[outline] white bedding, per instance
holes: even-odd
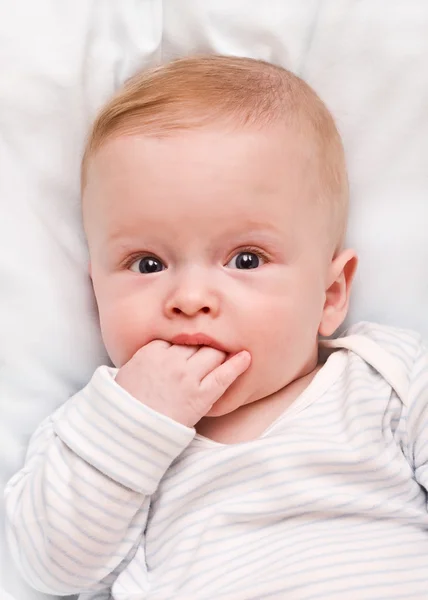
[[[368,319],[416,329],[428,336],[428,91],[428,2],[424,0],[267,0],[258,3],[241,0],[136,0],[119,3],[115,0],[59,2],[55,0],[2,0],[0,7],[0,485],[22,464],[27,440],[41,419],[85,383],[96,366],[107,359],[99,337],[86,266],[87,254],[80,224],[78,170],[85,132],[98,107],[121,82],[139,68],[195,52],[215,52],[254,56],[282,64],[307,78],[333,110],[345,140],[352,188],[352,207],[348,242],[357,248],[361,259],[349,321]],[[44,596],[30,591],[15,572],[2,541],[0,560],[0,599],[33,600]]]

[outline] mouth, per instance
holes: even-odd
[[[227,354],[230,352],[214,339],[204,334],[197,333],[195,334],[181,334],[174,337],[169,341],[173,344],[179,345],[200,346],[206,346],[211,347]]]

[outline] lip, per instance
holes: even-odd
[[[227,349],[214,339],[202,333],[188,334],[183,333],[178,335],[174,337],[170,340],[172,344],[181,345],[208,346],[223,352],[228,353]]]

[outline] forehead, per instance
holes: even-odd
[[[87,183],[84,194],[84,209],[85,221],[96,220],[97,227],[108,229],[110,234],[143,221],[148,226],[166,225],[184,221],[189,225],[205,219],[210,227],[239,218],[250,223],[263,222],[274,227],[279,217],[288,218],[302,208],[313,193],[311,153],[298,135],[289,130],[282,130],[245,130],[244,131],[198,130],[161,137],[149,137],[141,135],[123,136],[110,140],[103,145],[89,163]]]

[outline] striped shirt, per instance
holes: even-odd
[[[226,445],[209,440],[138,402],[114,382],[115,369],[99,367],[89,384],[42,424],[31,439],[25,467],[11,479],[6,489],[7,529],[11,550],[26,580],[36,589],[53,594],[81,593],[81,600],[227,599],[244,600],[274,599],[428,599],[428,357],[420,337],[410,332],[361,322],[340,339],[324,343],[329,357],[310,384],[291,406],[254,441]]]

